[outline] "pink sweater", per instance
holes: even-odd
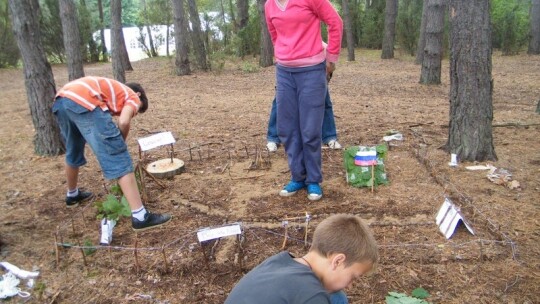
[[[265,15],[268,29],[272,39],[274,47],[274,53],[277,63],[285,66],[298,67],[316,65],[326,60],[330,62],[337,62],[341,47],[343,24],[339,15],[328,0],[289,0],[282,7],[277,0],[267,0],[265,4]],[[320,20],[327,24],[328,32],[328,46],[325,53],[322,42]]]

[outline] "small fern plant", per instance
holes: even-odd
[[[94,204],[98,211],[97,218],[101,220],[101,219],[105,219],[114,221],[118,221],[122,216],[129,217],[131,216],[131,210],[125,196],[122,196],[120,200],[113,194],[109,194],[104,201],[98,201]]]

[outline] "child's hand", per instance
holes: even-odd
[[[335,63],[333,62],[327,62],[326,67],[326,71],[327,79],[328,83],[332,77],[332,75],[335,69]]]

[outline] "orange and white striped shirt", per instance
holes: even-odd
[[[101,77],[88,76],[80,78],[68,83],[59,90],[56,97],[66,97],[91,111],[98,107],[105,111],[110,111],[112,115],[119,115],[125,105],[130,106],[134,109],[134,113],[138,112],[141,102],[137,94],[129,87],[113,79]]]

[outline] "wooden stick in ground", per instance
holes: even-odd
[[[192,152],[191,145],[189,142],[188,146],[189,146],[188,152],[189,150],[190,160],[191,161],[193,161]]]
[[[77,241],[79,247],[83,260],[83,261],[85,268],[87,267],[87,263],[84,251],[81,245],[80,241]]]
[[[286,247],[286,245],[288,237],[288,221],[284,221],[283,223],[285,231],[284,232],[284,238],[283,243],[281,249],[282,250],[284,250]]]
[[[306,221],[305,230],[304,243],[304,247],[307,247],[307,240],[309,224],[310,218],[308,213],[306,211]]]
[[[143,169],[146,174],[152,178],[152,180],[156,182],[161,188],[165,189],[166,187],[165,185],[158,180],[155,176],[146,170],[146,168],[143,168]]]
[[[138,251],[137,253],[138,245],[138,235],[136,232],[135,237],[134,254],[135,262],[136,272],[138,275],[139,271],[138,253]]]
[[[173,158],[174,160],[174,146],[175,145],[171,144],[171,163],[175,162],[174,161]]]
[[[58,229],[57,227],[57,231],[54,235],[55,242],[54,245],[56,260],[56,267],[59,268],[59,259],[58,236]]]
[[[209,270],[210,270],[208,255],[207,257],[206,252],[204,246],[204,242],[201,242],[200,244],[200,248],[204,258],[205,265],[208,271]]]
[[[162,249],[162,257],[163,255],[164,264],[165,272],[168,272],[168,264],[166,256],[165,247],[163,244]]]
[[[375,178],[374,179],[375,175],[374,174],[375,170],[375,166],[376,165],[372,164],[372,177],[371,175],[372,181],[371,191],[373,194],[374,190]]]

